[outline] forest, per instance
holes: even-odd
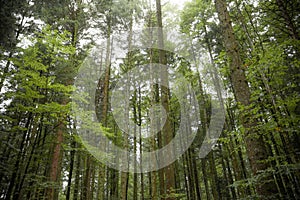
[[[180,1],[164,0],[0,0],[0,199],[7,200],[203,200],[272,199],[295,200],[300,198],[300,0],[184,0]]]

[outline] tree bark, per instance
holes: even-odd
[[[72,180],[74,165],[75,154],[76,142],[74,141],[73,140],[71,146],[72,148],[70,154],[70,166],[68,178],[68,183],[67,187],[66,200],[70,200],[71,188]]]
[[[59,126],[58,124],[58,129],[56,133],[55,143],[52,160],[50,171],[50,176],[49,180],[54,183],[55,183],[59,182],[60,172],[61,166],[60,168],[62,156],[62,152],[61,152],[63,140],[63,136],[65,129],[64,119],[60,119]],[[48,190],[48,200],[53,200],[57,199],[58,192],[55,186],[51,186]]]
[[[172,126],[171,125],[170,118],[169,97],[170,99],[169,92],[169,87],[168,89],[169,82],[168,77],[168,73],[167,69],[163,66],[161,73],[161,101],[162,105],[164,108],[167,116],[166,117],[166,121],[162,131],[165,137],[165,145],[169,144],[173,138]],[[166,66],[167,63],[166,56],[164,48],[163,29],[162,20],[161,1],[160,0],[156,0],[156,9],[158,28],[158,37],[159,59],[159,64]],[[166,180],[165,181],[167,200],[174,200],[175,198],[171,196],[175,189],[175,180],[174,165],[173,163],[168,166],[164,168],[165,176]],[[172,151],[168,153],[172,154]]]
[[[230,77],[234,92],[235,98],[239,104],[247,109],[247,114],[244,114],[241,120],[243,125],[246,130],[245,137],[247,153],[251,166],[254,175],[258,175],[268,168],[268,164],[262,161],[267,160],[268,155],[261,135],[255,129],[255,120],[250,118],[250,114],[251,110],[248,109],[250,105],[250,90],[246,78],[244,69],[240,55],[237,41],[235,37],[233,29],[231,23],[229,14],[227,10],[226,0],[215,0],[215,4],[218,15],[222,29],[224,43],[226,51],[230,61]],[[266,180],[260,180],[258,185],[256,187],[257,193],[262,196],[268,197],[273,195],[277,193],[276,186],[273,179],[269,176]]]

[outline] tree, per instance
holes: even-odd
[[[164,126],[162,131],[165,136],[165,145],[169,143],[172,139],[173,137],[173,133],[169,116],[170,109],[169,106],[169,102],[170,96],[169,98],[168,77],[168,71],[166,71],[166,67],[165,69],[164,67],[161,73],[161,99],[162,105],[164,108],[167,114],[167,118]],[[161,4],[160,0],[156,0],[156,9],[158,29],[158,37],[159,59],[159,64],[165,65],[167,64],[166,55],[164,50],[164,43],[163,28],[162,21]],[[165,173],[166,195],[168,200],[175,199],[169,195],[175,190],[175,181],[174,164],[171,164],[164,169]],[[162,184],[161,187],[165,187]],[[163,180],[163,178],[160,179]],[[165,194],[160,194],[163,195]]]
[[[251,103],[250,98],[250,90],[246,79],[245,72],[239,52],[238,44],[235,38],[233,30],[231,25],[230,18],[227,8],[226,2],[221,0],[216,0],[215,2],[221,26],[222,26],[224,43],[229,58],[230,72],[230,78],[232,83],[233,89],[234,94],[236,99],[246,110],[249,109]],[[268,157],[267,151],[264,143],[262,137],[255,129],[256,124],[255,119],[251,119],[250,114],[248,110],[246,115],[242,115],[242,123],[245,128],[245,139],[247,147],[247,154],[251,164],[252,170],[255,175],[259,175],[264,170],[268,169],[268,165],[264,162]],[[270,196],[279,193],[276,189],[275,183],[270,176],[266,176],[267,183],[260,183],[257,187],[257,191],[259,195]],[[266,180],[259,180],[263,182]]]

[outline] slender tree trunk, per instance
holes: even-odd
[[[23,184],[24,184],[26,176],[28,173],[31,162],[35,152],[37,143],[37,137],[38,139],[40,134],[38,131],[38,126],[36,122],[33,122],[37,120],[33,120],[32,126],[33,126],[32,128],[28,130],[28,144],[25,146],[29,147],[30,145],[31,149],[28,159],[25,159],[26,155],[25,154],[25,150],[22,156],[24,159],[23,161],[21,160],[22,163],[26,163],[25,168],[23,173],[20,172],[18,177],[17,175],[17,179],[20,180],[18,184],[17,183],[16,188],[14,192],[13,199],[18,199],[18,200],[23,198],[22,195]],[[37,118],[36,116],[35,118]],[[30,140],[29,138],[30,136]]]
[[[92,159],[91,173],[91,177],[90,190],[90,196],[91,200],[94,200],[95,184],[95,178],[96,178],[95,176],[96,172],[95,168],[96,162],[93,157]]]
[[[207,162],[206,158],[202,158],[204,159],[201,159],[201,167],[203,179],[205,187],[206,199],[208,200],[212,199],[209,197],[211,196],[210,194],[208,180],[206,168],[207,168],[206,165],[207,167]]]
[[[27,119],[25,126],[26,131],[22,131],[21,133],[23,134],[22,138],[20,142],[20,150],[18,154],[13,168],[13,172],[11,177],[7,191],[6,190],[5,200],[9,200],[14,193],[14,191],[13,193],[15,187],[18,183],[17,182],[17,177],[19,173],[22,156],[24,152],[24,150],[26,139],[26,133],[29,128],[33,118],[33,114],[30,112]]]
[[[128,191],[129,173],[127,172],[122,172],[121,175],[121,200],[127,200],[128,196]],[[128,44],[128,55],[127,59],[128,63],[128,68],[129,70],[132,66],[132,54],[131,50],[132,46],[133,28],[133,20],[132,15],[130,19],[129,30],[129,35],[127,40]],[[128,129],[131,127],[128,127],[129,122],[129,110],[126,106],[124,114],[124,118],[127,122],[125,123],[126,125],[125,133],[123,137],[124,139],[124,148],[127,149],[129,148],[129,140],[127,136],[131,130]],[[126,73],[125,75],[127,79],[127,84],[125,85],[126,91],[125,101],[126,100],[128,102],[130,97],[129,98],[130,83],[129,78]],[[127,152],[125,156],[128,158],[124,160],[126,161],[121,164],[123,165],[127,165],[128,168],[129,164],[129,156]],[[125,105],[129,105],[129,103],[125,103],[127,104]]]
[[[205,96],[203,88],[202,82],[199,71],[198,74],[198,83],[200,100],[199,101],[200,115],[201,125],[200,141],[203,141],[204,138],[207,133],[208,128],[207,109],[208,109],[206,96]],[[207,174],[207,158],[203,158],[202,160],[201,158],[201,168],[204,185],[205,187],[206,199],[208,200],[212,199],[209,197],[211,197],[209,187]],[[195,54],[194,57],[194,58],[196,62]]]
[[[101,121],[104,126],[107,126],[107,118],[108,108],[109,88],[110,80],[111,62],[111,29],[110,20],[108,20],[108,34],[106,40],[106,49],[105,68],[105,74],[104,81],[103,100],[103,104],[102,111],[103,109]]]
[[[226,184],[222,184],[220,187],[221,191],[221,196],[225,199],[230,199],[230,188],[227,186],[230,185],[229,179],[226,166],[225,164],[224,153],[222,146],[223,145],[218,145],[219,150],[220,154],[220,157],[222,168],[224,179],[224,183]]]
[[[190,196],[189,183],[187,177],[188,177],[187,172],[188,174],[187,170],[188,172],[187,165],[187,161],[186,156],[188,155],[184,154],[183,157],[182,162],[183,160],[183,171],[184,179],[184,183],[186,194],[187,200],[190,200]]]
[[[70,164],[69,169],[68,182],[67,187],[66,200],[70,200],[71,189],[72,179],[74,167],[75,154],[76,142],[74,141],[72,141],[71,146],[72,148],[70,154]]]
[[[137,133],[137,129],[135,125],[134,130],[134,136],[133,140],[134,144],[132,145],[134,145],[133,149],[135,157],[133,158],[134,160],[134,166],[133,183],[133,200],[137,200],[138,198],[138,184],[137,167]],[[133,115],[135,124],[138,124],[138,120],[137,99],[137,91],[135,90],[132,102],[133,106]]]
[[[222,199],[221,192],[220,193],[220,188],[217,174],[215,161],[214,158],[214,152],[212,151],[208,154],[209,168],[210,166],[211,183],[212,183],[211,187],[213,196],[215,200]]]
[[[37,136],[36,135],[35,140],[36,144],[32,147],[36,152],[38,148],[36,147],[42,146],[42,147],[44,146],[43,135],[46,135],[45,130],[45,126],[43,123],[39,123],[39,126]],[[37,163],[38,157],[34,156],[34,158],[32,162],[32,165],[30,165],[30,163],[27,164],[31,166],[31,170],[29,173],[31,172],[33,174],[38,174],[40,170],[39,171],[40,165],[40,164],[38,161]],[[29,199],[35,199],[36,191],[37,190],[36,188],[33,190],[27,191],[26,198]],[[34,180],[30,180],[28,184],[30,186],[34,184]],[[39,121],[43,121],[44,117],[45,116],[41,116],[41,120]],[[22,199],[22,197],[20,196],[17,198]],[[26,173],[25,171],[24,176]],[[22,188],[22,185],[21,186]]]
[[[79,186],[80,188],[80,181],[81,177],[80,179],[81,171],[81,153],[82,152],[78,151],[76,157],[76,161],[75,174],[74,191],[73,196],[73,200],[78,200],[78,197],[80,189]]]
[[[228,174],[228,179],[229,179],[228,181],[231,186],[234,182],[233,180],[232,169],[230,165],[230,163],[228,157],[229,156],[224,156],[226,167]],[[237,199],[237,196],[236,191],[234,187],[230,187],[231,195],[231,199],[233,199],[233,200]],[[227,155],[229,154],[228,151],[229,153],[228,149],[228,145],[226,149],[227,151]]]
[[[111,199],[119,199],[119,172],[115,169],[111,169]],[[117,136],[119,129],[117,128],[117,124],[114,124],[113,126],[114,134]],[[116,154],[115,162],[117,166],[118,166],[120,162],[119,161],[119,152],[116,152],[117,156]]]
[[[191,153],[189,148],[187,152],[187,156],[188,172],[188,178],[189,178],[188,180],[189,184],[190,198],[191,200],[195,200],[195,189],[194,184],[195,180],[193,172],[192,159]]]
[[[162,133],[164,134],[165,138],[165,145],[170,143],[173,138],[172,126],[171,125],[170,118],[169,97],[169,89],[168,87],[169,83],[168,76],[168,72],[166,68],[162,68],[161,75],[161,103],[165,110],[167,115],[165,124],[163,127]],[[162,19],[161,4],[160,0],[156,0],[157,18],[158,28],[158,36],[159,58],[159,63],[165,66],[166,66],[167,63],[166,56],[164,49],[163,28],[162,23]],[[175,198],[169,195],[174,192],[175,188],[175,181],[174,164],[170,164],[170,165],[164,168],[165,175],[166,179],[165,181],[167,197],[166,199],[169,200],[174,200]],[[172,151],[168,153],[172,154],[174,152]]]
[[[142,162],[143,158],[143,151],[142,134],[142,126],[141,128],[142,122],[142,106],[141,102],[142,98],[141,93],[141,89],[139,86],[138,91],[138,116],[139,134],[139,143],[140,161]],[[144,187],[144,173],[143,173],[140,174],[141,188],[140,187],[141,198],[139,199],[144,200],[145,196],[144,194],[145,190]],[[140,171],[142,172],[143,170],[142,165],[144,164],[142,163],[140,163]]]
[[[195,156],[193,155],[195,155],[195,151],[194,148],[192,148],[191,153],[193,157],[192,162],[192,168],[194,175],[194,177],[195,187],[197,200],[201,200],[201,194],[199,180],[197,165]]]
[[[90,183],[91,175],[91,159],[90,155],[86,155],[85,161],[84,172],[84,181],[83,185],[84,185],[83,189],[83,193],[82,195],[83,199],[88,200],[90,200],[91,199],[90,194],[90,185],[91,181]]]

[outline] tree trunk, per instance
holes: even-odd
[[[195,152],[194,148],[191,149],[192,157],[192,168],[194,175],[194,177],[195,187],[197,200],[201,200],[201,194],[199,180],[197,165],[195,156]]]
[[[139,134],[139,143],[140,161],[142,162],[143,158],[143,152],[142,135],[142,126],[141,128],[142,122],[142,106],[141,102],[142,98],[141,93],[141,89],[139,86],[138,91],[138,116]],[[144,200],[145,197],[144,196],[145,189],[144,188],[144,173],[142,173],[140,175],[141,187],[140,191],[141,195],[141,200]],[[144,164],[140,162],[140,171],[142,172],[143,170],[142,165]]]
[[[137,200],[138,198],[138,184],[137,167],[137,156],[135,156],[134,159],[134,168],[133,181],[134,185],[133,186],[133,200]],[[137,100],[137,91],[134,92],[133,103],[133,111],[134,121],[136,125],[138,121]],[[134,151],[134,155],[137,155],[137,130],[135,125],[134,127],[134,136],[133,140],[134,144],[133,151]]]
[[[62,157],[62,152],[61,152],[63,140],[63,136],[65,129],[64,119],[60,119],[61,121],[59,122],[58,129],[56,133],[55,143],[53,153],[52,161],[50,171],[50,176],[49,180],[53,183],[52,184],[59,182],[60,172],[61,166],[60,168]],[[48,189],[48,195],[47,193],[48,198],[46,199],[50,200],[54,200],[57,199],[58,191],[56,188],[58,188],[54,185]]]
[[[22,135],[22,140],[20,141],[20,145],[19,150],[20,148],[19,154],[18,152],[17,157],[14,166],[12,175],[10,179],[9,185],[7,191],[6,190],[5,200],[9,200],[14,193],[13,192],[14,189],[17,184],[17,179],[16,179],[18,174],[19,174],[20,169],[20,165],[23,153],[24,153],[24,149],[26,138],[26,132],[29,127],[31,123],[33,118],[33,114],[30,112],[27,119],[26,123],[24,127],[26,131],[23,131],[21,132],[23,136]]]
[[[164,108],[167,116],[166,117],[166,121],[162,131],[165,137],[165,145],[169,144],[173,138],[172,126],[171,125],[170,118],[169,97],[169,91],[168,84],[169,86],[168,76],[168,72],[166,68],[164,67],[161,72],[161,101],[162,105]],[[159,59],[159,63],[165,66],[166,66],[167,63],[165,51],[163,50],[164,48],[163,30],[162,21],[161,2],[160,0],[156,0],[156,9],[158,28],[158,37]],[[175,189],[175,181],[174,164],[170,164],[170,165],[164,168],[165,175],[166,180],[165,181],[167,197],[166,199],[169,200],[174,200],[175,198],[171,196]],[[173,150],[168,153],[173,154]],[[171,157],[173,157],[172,154]]]
[[[267,169],[268,165],[264,162],[268,157],[267,153],[262,137],[255,129],[255,121],[249,117],[251,111],[247,108],[250,104],[250,91],[245,75],[244,69],[239,52],[238,44],[234,34],[226,4],[226,0],[215,0],[215,4],[218,14],[220,22],[222,28],[224,44],[230,61],[230,77],[233,88],[234,95],[237,102],[243,106],[248,110],[241,120],[243,125],[246,130],[245,138],[247,150],[247,153],[251,166],[254,175],[259,175],[263,171]],[[268,180],[261,180],[256,188],[258,194],[264,196],[268,197],[277,194],[276,186],[271,176],[267,177]]]
[[[74,166],[75,150],[76,146],[76,142],[74,141],[72,141],[71,147],[72,147],[70,154],[70,164],[69,168],[71,169],[69,169],[68,182],[67,187],[66,200],[70,200],[71,189],[72,179]],[[74,140],[74,138],[72,139]]]
[[[78,200],[79,188],[80,181],[81,161],[81,152],[78,151],[77,154],[76,162],[76,166],[75,170],[76,170],[74,187],[73,200]]]
[[[133,28],[133,19],[131,15],[129,26],[129,35],[127,40],[128,44],[128,52],[127,56],[128,65],[127,67],[129,70],[132,66],[132,55],[131,50],[132,46]],[[122,172],[121,175],[121,200],[127,200],[128,196],[128,191],[129,173],[127,172]],[[129,139],[127,136],[131,130],[129,130],[130,127],[128,126],[129,122],[129,108],[126,106],[124,114],[124,118],[126,121],[126,127],[125,132],[123,136],[124,142],[123,146],[128,152],[129,144]],[[125,86],[126,92],[125,101],[127,101],[126,105],[129,105],[128,101],[131,99],[129,99],[130,83],[129,78],[126,73],[125,75],[127,79],[127,83]],[[126,167],[130,166],[129,165],[129,156],[127,152],[125,156],[128,158],[121,164],[123,165],[127,165]]]
[[[91,180],[90,182],[91,176],[91,159],[90,155],[87,154],[85,159],[84,174],[83,192],[82,195],[83,199],[88,200],[90,200],[91,199],[90,194],[90,186]]]
[[[213,196],[215,200],[222,199],[221,193],[220,190],[219,182],[217,174],[216,166],[214,158],[214,153],[212,150],[208,155],[208,159],[210,171],[211,183],[212,183],[211,188]]]
[[[209,197],[211,196],[209,190],[209,186],[208,181],[206,168],[207,164],[207,162],[206,158],[202,158],[204,159],[201,159],[201,167],[203,179],[205,188],[206,198],[208,200],[212,199]]]

